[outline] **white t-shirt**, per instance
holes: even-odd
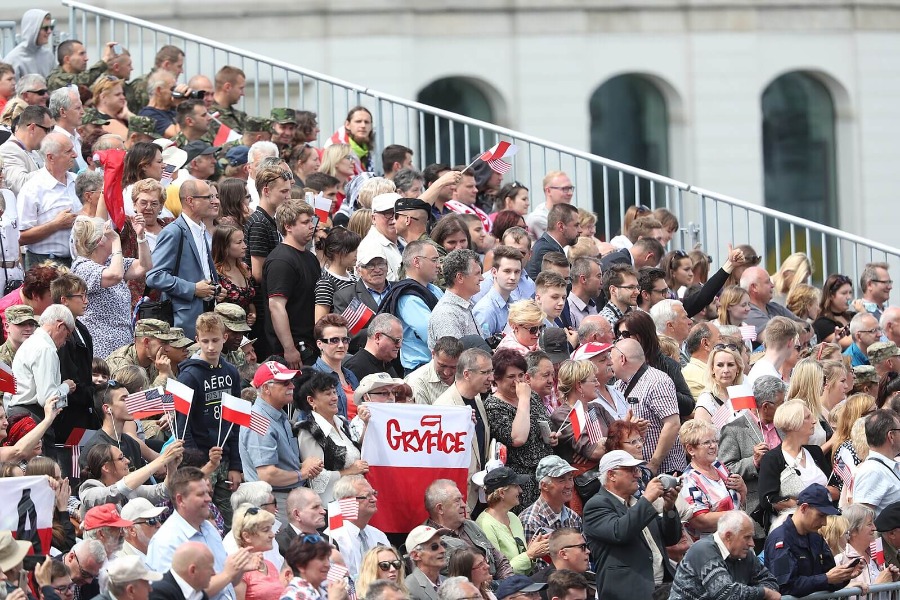
[[[874,451],[870,451],[868,458],[857,467],[854,482],[854,490],[853,499],[855,503],[863,503],[874,507],[877,516],[883,508],[893,503],[900,501],[900,465],[894,460]]]

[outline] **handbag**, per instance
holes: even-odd
[[[780,479],[779,494],[780,498],[796,498],[799,494],[806,486],[801,477],[798,469],[792,464],[787,464],[780,475]]]
[[[587,471],[575,477],[574,482],[576,491],[584,504],[598,492],[601,486],[599,476],[599,472],[598,467]]]
[[[23,285],[23,280],[18,279],[10,280],[7,268],[4,265],[3,269],[5,284],[3,294],[5,296]],[[3,243],[2,235],[0,235],[0,255],[5,265],[5,249]]]
[[[164,299],[156,301],[147,300],[148,288],[145,284],[144,297],[138,304],[136,308],[136,314],[137,320],[146,319],[155,319],[167,322],[170,326],[174,326],[174,309],[171,299],[167,297]],[[174,268],[172,275],[177,277],[179,271],[184,242],[184,234],[182,233],[179,240],[178,251]]]

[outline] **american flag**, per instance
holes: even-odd
[[[730,401],[726,401],[720,406],[712,416],[712,422],[718,431],[731,420],[733,416],[733,410]]]
[[[250,423],[249,428],[256,433],[264,437],[268,433],[270,426],[270,420],[265,416],[255,412],[250,412]]]
[[[342,580],[349,575],[349,570],[345,567],[341,565],[335,563],[331,563],[329,570],[326,576],[326,580],[330,582],[338,582]]]
[[[359,504],[355,497],[349,497],[338,500],[341,513],[344,519],[351,520],[358,518]]]
[[[854,479],[853,474],[849,467],[845,464],[843,460],[837,459],[834,464],[834,471],[841,479],[844,483],[845,486],[853,484]]]
[[[596,416],[595,407],[589,407],[587,413],[587,433],[592,444],[599,444],[603,437],[599,422]]]
[[[348,321],[348,331],[350,335],[354,335],[366,327],[369,321],[375,314],[372,310],[357,298],[353,298],[341,315]]]
[[[494,172],[501,174],[505,174],[511,169],[512,165],[498,158],[487,161],[489,166]]]
[[[881,569],[885,564],[885,559],[882,538],[877,538],[870,544],[869,549],[871,557]]]
[[[130,394],[125,399],[126,407],[131,415],[137,420],[165,412],[162,398],[165,395],[161,387],[156,387]]]

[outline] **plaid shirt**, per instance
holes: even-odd
[[[645,460],[649,461],[656,449],[662,429],[662,420],[672,415],[679,416],[679,412],[675,386],[671,378],[661,371],[648,366],[627,396],[639,399],[634,418],[649,420],[649,426],[644,436],[643,456]],[[687,465],[685,453],[677,435],[675,441],[665,456],[660,467],[660,472],[665,473],[676,471],[683,472]],[[618,380],[614,387],[624,394],[629,382]]]
[[[545,529],[551,531],[563,528],[571,528],[581,532],[583,528],[583,522],[581,517],[564,504],[561,513],[557,514],[541,496],[535,502],[523,510],[519,516],[524,530],[527,544],[537,534],[543,533]],[[536,571],[550,564],[539,558],[536,562]]]
[[[606,319],[615,330],[616,323],[625,315],[622,311],[618,309],[612,301],[609,301],[598,314]]]
[[[428,327],[428,347],[432,350],[439,337],[450,336],[459,339],[467,335],[481,335],[481,331],[472,313],[473,305],[470,301],[462,298],[448,288],[446,292],[440,299],[432,312]]]

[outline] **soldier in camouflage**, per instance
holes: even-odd
[[[88,59],[87,51],[82,43],[77,40],[67,40],[58,45],[57,54],[58,66],[51,71],[47,79],[47,90],[51,91],[73,84],[88,87],[92,85],[97,78],[108,70],[108,64],[116,55],[113,49],[117,42],[108,42],[104,48],[102,58],[89,68],[87,67]]]
[[[245,128],[240,138],[223,144],[223,153],[236,146],[241,145],[249,147],[258,141],[270,141],[272,136],[272,131],[273,123],[271,119],[260,117],[253,117],[247,116],[244,121]],[[215,124],[211,123],[211,128]]]
[[[292,154],[295,133],[297,124],[296,113],[292,108],[273,108],[271,111],[271,118],[273,122],[273,137],[272,141],[278,146],[281,156],[286,157]]]
[[[246,78],[244,73],[241,69],[231,66],[224,66],[217,73],[215,79],[214,105],[209,108],[211,113],[218,113],[217,121],[212,124],[214,138],[218,131],[220,124],[224,124],[235,132],[242,133],[245,128],[246,113],[234,107],[244,95]]]
[[[172,139],[173,143],[178,147],[183,149],[190,142],[200,140],[212,144],[213,138],[210,129],[211,120],[204,102],[198,99],[192,99],[181,102],[176,110],[176,122],[181,130]]]
[[[128,137],[125,142],[126,150],[130,150],[137,142],[151,142],[158,137],[156,134],[156,127],[155,122],[150,117],[134,115],[128,118]]]
[[[237,304],[225,302],[218,304],[215,308],[215,312],[221,316],[226,327],[224,347],[225,360],[239,368],[246,362],[245,354],[240,348],[245,333],[251,332],[251,328],[247,323],[247,318],[245,310]]]
[[[7,326],[6,332],[7,338],[0,348],[0,361],[12,367],[14,357],[21,344],[33,334],[38,324],[32,307],[27,305],[15,305],[8,307],[5,311]]]
[[[167,378],[173,375],[171,362],[165,352],[165,345],[182,337],[171,332],[171,327],[167,322],[155,319],[142,319],[137,322],[135,329],[135,342],[117,349],[106,358],[111,373],[124,366],[135,365],[142,368],[153,386],[165,385]]]

